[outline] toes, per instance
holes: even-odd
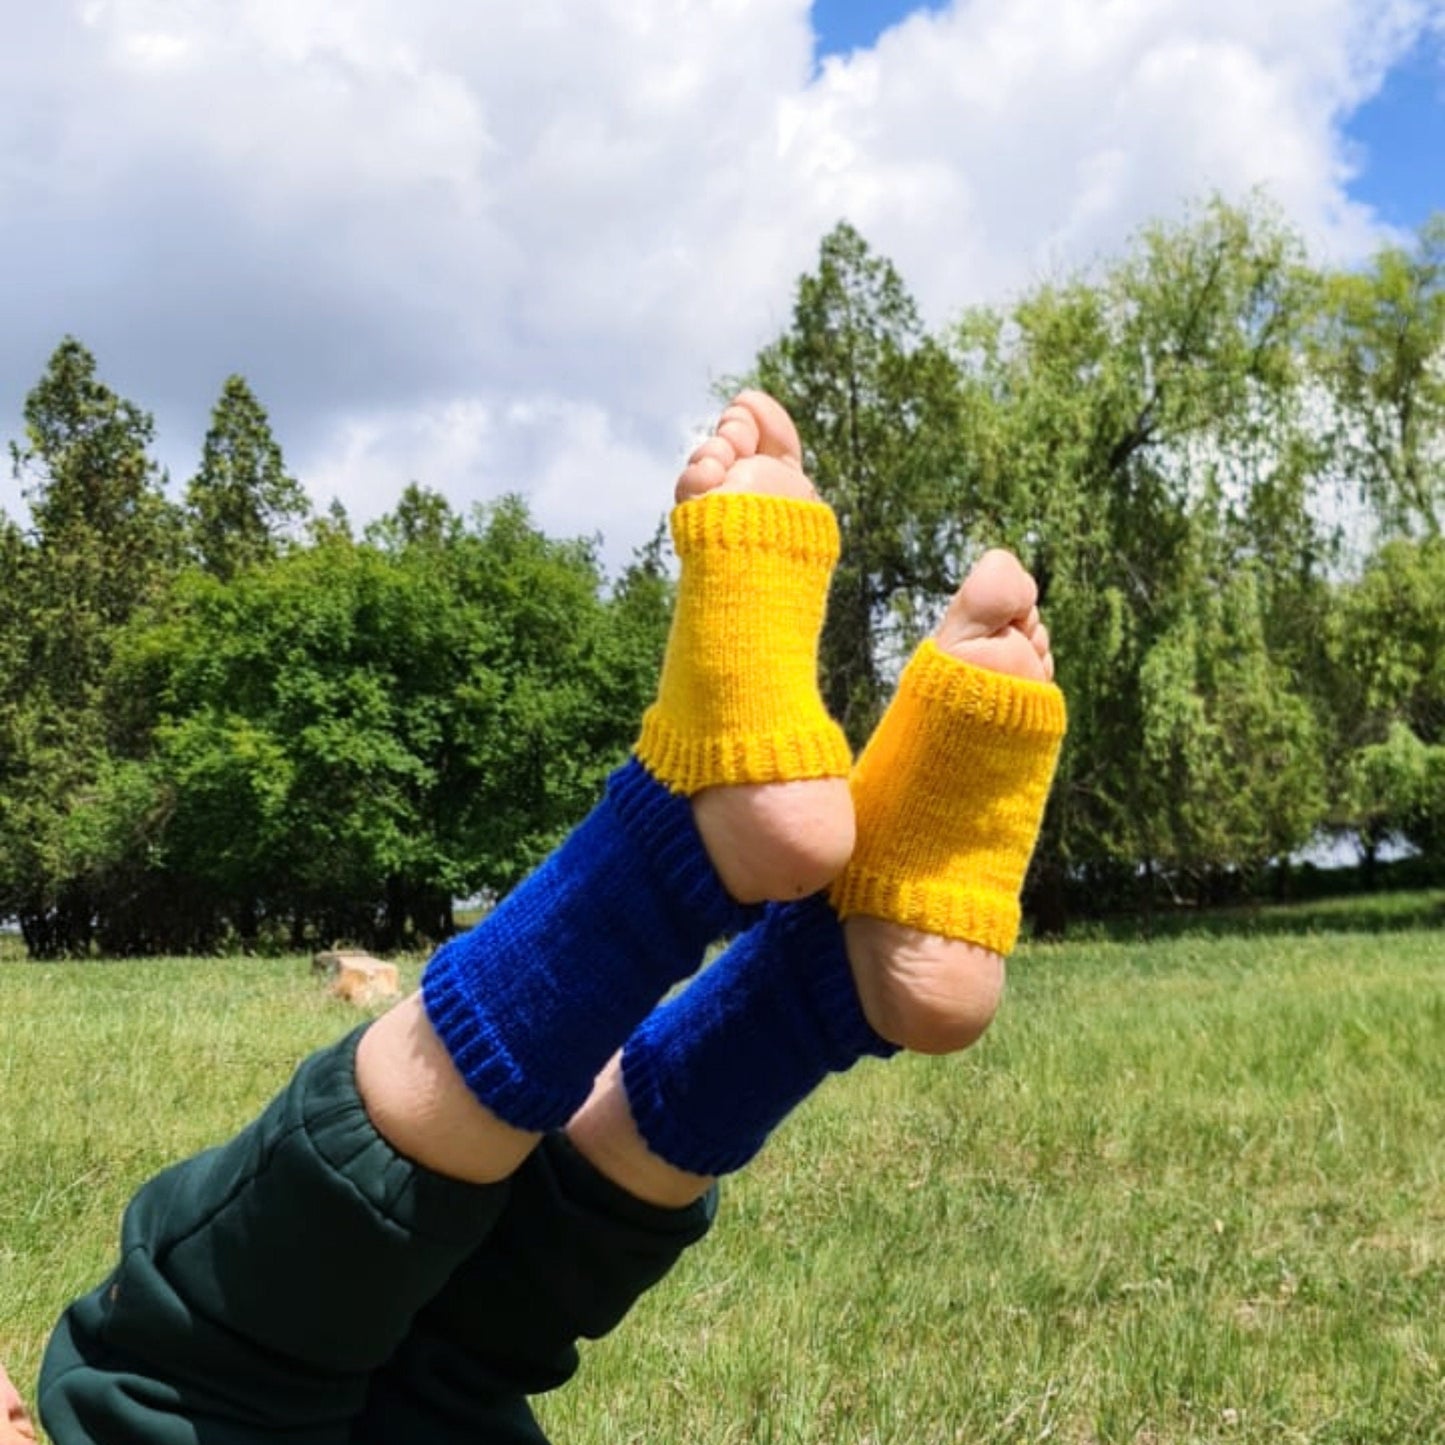
[[[816,499],[817,493],[803,471],[800,439],[789,415],[781,405],[761,390],[744,390],[723,410],[713,434],[694,448],[675,486],[675,499],[679,504],[720,488],[731,491],[752,491],[807,500]]]
[[[1037,605],[1031,609],[1023,629],[1044,669],[1045,680],[1052,681],[1054,676],[1054,664],[1051,651],[1051,637],[1048,627],[1042,622]]]
[[[747,389],[737,395],[725,416],[737,409],[746,412],[756,430],[755,450],[757,454],[774,458],[802,468],[802,447],[798,432],[787,410],[771,396],[759,390]]]
[[[1054,681],[1054,662],[1051,651],[1051,641],[1047,627],[1040,622],[1030,635],[1030,640],[1043,667],[1046,681]]]
[[[759,454],[762,430],[758,419],[750,409],[739,401],[735,401],[724,410],[715,428],[716,438],[731,448],[734,457],[740,459]]]
[[[1054,675],[1049,635],[1039,616],[1036,583],[1012,552],[993,549],[980,558],[950,603],[934,635],[935,643],[944,651],[964,661],[992,670],[1032,680],[1051,681]]]
[[[984,553],[965,581],[964,586],[982,613],[1003,614],[1006,622],[1032,618],[1037,621],[1037,584],[1014,553],[996,547]]]
[[[695,462],[708,458],[718,461],[725,469],[733,464],[740,456],[751,454],[739,449],[730,439],[719,434],[715,434],[703,440],[694,450],[689,457],[689,463]]]

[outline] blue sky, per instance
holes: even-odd
[[[1381,91],[1354,114],[1345,126],[1347,136],[1359,146],[1361,171],[1350,187],[1351,194],[1375,207],[1387,222],[1412,230],[1436,210],[1445,210],[1445,47],[1438,33],[1426,36],[1389,72]]]
[[[812,21],[819,60],[831,55],[846,55],[856,49],[870,47],[882,32],[920,8],[937,9],[937,4],[923,6],[903,0],[812,0]]]

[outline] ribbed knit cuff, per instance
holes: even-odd
[[[835,564],[841,552],[841,535],[832,509],[820,501],[744,492],[713,492],[677,505],[670,516],[670,528],[677,554],[684,564],[697,560],[703,553],[730,552],[781,557],[827,571]]]
[[[622,1057],[623,1079],[633,1117],[649,1149],[676,1167],[707,1177],[740,1169],[759,1151],[771,1132],[829,1073],[844,1071],[863,1056],[887,1057],[898,1051],[867,1024],[854,986],[838,919],[821,895],[799,903],[769,907],[763,922],[739,939],[681,993],[650,1015],[629,1040]]]
[[[954,659],[928,640],[906,668],[895,699],[854,769],[853,786],[859,844],[830,896],[841,918],[864,913],[1008,954],[1016,941],[1020,920],[1019,894],[1038,833],[1066,725],[1065,703],[1059,688],[998,673]]]

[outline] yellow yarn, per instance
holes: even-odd
[[[671,528],[682,571],[657,702],[646,713],[635,753],[651,773],[671,791],[691,795],[708,786],[846,776],[852,758],[842,731],[826,713],[817,690],[817,649],[832,568],[840,551],[839,532],[831,509],[819,502],[747,493],[714,492],[678,505],[672,513]]]
[[[905,670],[896,698],[857,762],[852,782],[859,841],[846,871],[833,886],[832,901],[840,916],[867,914],[1007,954],[1016,942],[1020,917],[1019,895],[1036,840],[1066,725],[1065,703],[1059,688],[981,669],[947,655],[932,642],[925,642]]]

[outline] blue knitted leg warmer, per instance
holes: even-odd
[[[851,976],[839,922],[822,894],[799,903],[769,907],[762,922],[745,934],[679,994],[648,1016],[625,1045],[622,1059],[623,1081],[635,1122],[650,1150],[676,1167],[704,1176],[736,1171],[760,1149],[773,1128],[831,1072],[844,1071],[864,1055],[888,1057],[897,1049],[875,1033],[864,1017]]]
[[[745,925],[749,914],[730,899],[717,879],[694,825],[690,801],[663,788],[634,758],[612,775],[603,800],[552,856],[472,930],[441,948],[426,968],[421,989],[429,1019],[475,1096],[500,1119],[518,1129],[542,1131],[561,1127],[582,1103],[600,1069],[670,986],[696,970],[710,942]]]

